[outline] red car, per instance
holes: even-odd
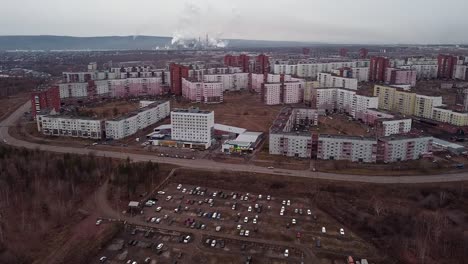
[[[298,232],[297,231],[296,238],[301,238],[301,234],[302,233]]]

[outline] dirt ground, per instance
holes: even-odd
[[[6,117],[20,106],[26,102],[30,99],[30,93],[22,93],[11,96],[5,97],[0,98],[0,120],[4,119]]]
[[[342,114],[337,113],[326,116],[319,117],[319,126],[312,128],[315,133],[336,135],[361,136],[369,137],[375,135],[374,129],[367,126],[357,121],[350,120],[349,116]]]
[[[93,116],[91,117],[110,119],[124,115],[127,113],[135,111],[139,108],[139,104],[137,101],[119,100],[109,101],[111,102],[101,103],[94,106],[83,107],[79,109],[79,115]]]
[[[279,105],[275,106],[268,106],[263,104],[260,100],[259,95],[248,92],[229,92],[224,94],[224,102],[220,104],[196,104],[180,101],[181,102],[174,101],[176,100],[171,101],[171,108],[187,108],[193,106],[205,110],[213,110],[215,114],[215,123],[222,124],[244,128],[250,131],[268,132],[273,121],[276,117],[279,111],[283,106]]]

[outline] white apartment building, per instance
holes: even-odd
[[[182,96],[192,102],[203,103],[223,103],[223,83],[219,82],[192,82],[183,78],[182,83]]]
[[[174,109],[171,113],[171,122],[172,126],[171,137],[172,140],[181,141],[188,147],[192,147],[192,143],[202,144],[207,150],[211,145],[214,129],[214,111],[203,111],[196,108],[191,108],[189,109]]]
[[[360,82],[367,82],[369,79],[369,67],[353,67],[355,68],[351,68],[352,74],[352,78],[357,79],[359,83]]]
[[[258,74],[252,73],[250,77],[251,79],[251,89],[256,92],[259,93],[261,92],[262,86],[262,85],[265,81],[265,75],[263,74]]]
[[[358,61],[338,62],[316,63],[297,64],[297,76],[303,78],[317,78],[319,73],[329,73],[334,70],[346,67],[350,68],[361,67],[369,67],[369,60],[365,61]],[[280,73],[275,71],[274,73],[276,74]]]
[[[60,93],[60,98],[75,98],[86,97],[88,94],[88,84],[87,82],[84,82],[80,83],[62,83],[58,84]]]
[[[311,158],[312,142],[312,135],[307,128],[318,124],[318,118],[320,114],[323,114],[323,111],[307,108],[296,108],[286,107],[281,110],[270,129],[269,144],[269,153],[275,155],[280,155],[292,157]]]
[[[420,117],[426,118],[428,119],[432,119],[433,109],[434,107],[438,107],[442,106],[442,97],[428,96],[416,94],[415,106],[414,115]]]
[[[219,82],[223,84],[224,91],[228,90],[231,91],[237,91],[242,89],[246,89],[248,88],[249,80],[249,74],[247,73],[234,73],[230,74],[209,74],[203,75],[203,82]]]
[[[353,90],[357,90],[358,86],[358,80],[356,79],[337,76],[327,73],[319,73],[318,78],[319,86],[322,87],[330,87],[343,88]]]
[[[407,133],[411,131],[412,123],[412,119],[394,119],[392,120],[381,120],[380,122],[382,131],[381,131],[380,135],[384,136],[388,136],[400,134]]]
[[[462,80],[464,81],[468,80],[468,65],[462,65],[458,64],[460,65],[455,65],[454,73],[453,74],[453,78],[458,80]]]
[[[134,134],[138,131],[156,123],[169,116],[170,114],[170,104],[169,100],[164,102],[156,102],[127,115],[122,117],[117,118],[113,120],[109,120],[105,122],[106,138],[118,140],[129,136]]]
[[[266,105],[277,105],[282,103],[281,97],[282,91],[282,84],[280,83],[268,83],[264,84],[264,101]]]
[[[320,135],[318,139],[317,156],[318,159],[331,160],[348,160],[354,162],[362,162],[371,163],[376,162],[377,156],[377,141],[372,138],[366,138],[345,136],[333,135]]]
[[[403,137],[389,136],[391,137],[379,138],[379,148],[385,149],[382,152],[383,156],[378,159],[386,163],[402,161],[411,160],[415,160],[419,159],[422,155],[431,151],[433,138],[431,137]]]
[[[355,91],[348,90],[344,89],[334,88],[317,88],[316,91],[316,108],[325,110],[330,111],[337,111],[344,112],[350,115],[355,118],[362,112],[368,109],[378,107],[378,97],[370,97],[361,95],[357,95]]]
[[[299,103],[303,101],[303,83],[301,82],[285,82],[283,86],[283,103],[288,104],[294,104]]]
[[[293,75],[297,75],[297,73],[298,65],[282,64],[275,64],[273,67],[273,72],[276,74],[282,74]]]
[[[437,78],[438,67],[437,63],[435,64],[413,64],[408,67],[400,67],[402,68],[414,70],[416,71],[416,75],[418,80],[421,79],[433,79]]]
[[[36,119],[38,127],[38,131],[42,132],[44,135],[55,136],[64,136],[85,138],[96,139],[98,140],[102,138],[102,121],[100,120],[62,116],[44,116],[38,115]]]

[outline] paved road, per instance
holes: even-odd
[[[19,147],[23,147],[33,149],[37,148],[42,150],[60,153],[67,153],[86,154],[93,153],[97,156],[102,156],[116,158],[129,158],[134,161],[150,161],[171,164],[189,168],[215,170],[221,171],[223,170],[243,172],[264,173],[280,175],[291,177],[298,177],[341,181],[374,183],[385,184],[408,183],[434,183],[464,181],[468,181],[468,173],[464,172],[460,173],[431,175],[411,176],[366,176],[330,173],[318,172],[314,172],[307,170],[295,170],[277,169],[271,170],[261,166],[238,164],[229,164],[202,159],[198,160],[191,160],[153,156],[155,155],[125,153],[114,151],[95,150],[86,148],[70,147],[47,145],[38,144],[16,139],[9,135],[7,127],[15,125],[16,121],[30,108],[30,101],[21,107],[0,123],[0,138],[10,145]]]

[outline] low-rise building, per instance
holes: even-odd
[[[384,137],[379,139],[378,153],[377,157],[377,161],[388,163],[394,162],[411,160],[415,160],[419,159],[423,155],[429,153],[432,149],[432,145],[433,137],[419,137],[397,136],[391,136],[389,137]]]
[[[156,123],[162,120],[170,115],[170,104],[169,100],[164,102],[155,102],[137,110],[137,111],[129,113],[127,115],[110,120],[105,122],[105,130],[107,139],[112,139],[116,140],[124,138],[134,134],[138,131]]]
[[[317,152],[317,158],[325,160],[348,160],[354,162],[361,162],[372,163],[376,162],[377,152],[377,141],[373,138],[354,137],[337,135],[321,135],[318,137]]]
[[[318,116],[324,112],[319,110],[306,108],[298,108],[286,107],[281,110],[270,129],[269,144],[269,153],[275,155],[280,155],[292,157],[310,158],[312,154],[312,134],[309,130],[311,126],[316,126],[318,123]]]
[[[76,117],[56,115],[45,115],[47,116],[38,115],[37,117],[38,131],[42,132],[44,135],[53,136],[64,136],[85,138],[94,139],[98,140],[102,138],[103,130],[102,121],[88,118],[80,117]]]

